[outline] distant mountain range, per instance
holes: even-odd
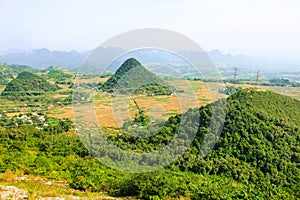
[[[51,51],[47,49],[37,49],[28,51],[16,50],[0,52],[0,62],[11,64],[29,65],[35,68],[43,69],[52,66],[57,66],[72,70],[79,68],[85,63],[85,60],[89,55],[88,64],[96,63],[96,66],[102,65],[105,66],[118,55],[126,52],[120,48],[110,47],[104,48],[100,47],[92,51],[81,52],[75,51]],[[219,69],[238,67],[243,70],[257,71],[258,70],[270,73],[281,72],[300,72],[300,64],[289,62],[269,60],[270,59],[259,58],[242,55],[223,54],[220,50],[216,49],[209,52],[207,54],[215,65],[217,65]],[[178,61],[174,55],[170,56],[166,54],[156,53],[154,51],[149,53],[141,52],[142,53],[137,52],[135,56],[144,64],[155,61],[157,63],[164,65],[171,65]],[[181,51],[180,54],[188,58],[193,57],[201,58],[207,53],[190,51]],[[129,57],[124,57],[124,60],[118,62],[123,62]],[[102,55],[101,59],[97,56],[101,54]],[[113,71],[118,68],[113,66]],[[204,65],[207,63],[198,63]],[[116,63],[118,67],[120,63]]]
[[[51,51],[47,49],[43,48],[45,49],[37,49],[29,51],[16,51],[1,53],[0,56],[0,62],[2,62],[10,64],[19,64],[31,66],[35,68],[43,69],[48,67],[51,66],[57,66],[62,67],[68,69],[72,69],[77,68],[83,64],[84,60],[88,54],[87,52],[83,53],[82,53],[75,51],[69,51],[71,52],[63,51]]]

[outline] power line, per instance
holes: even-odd
[[[234,75],[233,82],[235,85],[236,81],[238,68],[236,67],[234,67]]]
[[[258,86],[260,75],[260,71],[257,71],[256,82],[256,86]]]

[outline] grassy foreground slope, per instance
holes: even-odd
[[[300,166],[299,162],[300,114],[300,101],[295,99],[271,92],[265,92],[250,90],[244,90],[231,96],[227,100],[227,107],[224,128],[216,146],[203,158],[199,156],[204,134],[206,134],[209,125],[212,106],[208,105],[200,108],[198,112],[191,110],[184,114],[187,120],[200,117],[200,127],[189,127],[197,130],[197,135],[188,151],[173,164],[167,168],[152,173],[134,174],[118,171],[108,168],[96,159],[91,157],[80,141],[77,135],[73,134],[68,131],[70,125],[63,120],[48,119],[51,125],[38,129],[33,125],[5,128],[0,128],[0,172],[15,171],[19,173],[39,175],[58,180],[66,180],[72,188],[83,190],[102,191],[114,196],[134,196],[144,199],[157,199],[185,197],[193,199],[300,199],[299,188]],[[170,141],[179,126],[181,114],[169,119],[157,135],[147,138],[137,139],[125,134],[110,136],[111,140],[124,149],[135,151],[151,151],[157,149]],[[8,119],[1,126],[9,126],[17,123]],[[149,127],[150,130],[157,127]]]

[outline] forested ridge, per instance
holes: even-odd
[[[188,126],[192,129],[195,129],[197,133],[189,149],[170,166],[151,173],[133,174],[110,169],[96,159],[91,157],[80,141],[77,135],[70,133],[70,122],[64,120],[46,119],[48,125],[37,129],[35,124],[29,124],[22,126],[23,121],[18,120],[19,127],[14,126],[18,119],[14,118],[3,120],[1,126],[7,126],[0,129],[0,172],[10,171],[22,171],[27,174],[33,174],[42,175],[50,178],[67,180],[73,188],[84,190],[99,191],[104,191],[113,196],[134,196],[144,199],[157,199],[187,197],[194,199],[299,199],[300,155],[300,104],[298,100],[269,91],[265,92],[247,89],[234,94],[227,99],[214,103],[219,106],[226,105],[226,115],[223,129],[217,143],[211,151],[204,157],[199,156],[204,136],[207,132],[211,120],[212,104],[196,109],[192,109],[184,114],[171,117],[161,129],[161,124],[150,125],[142,130],[136,128],[136,134],[159,131],[156,135],[144,138],[133,137],[124,131],[110,136],[110,140],[123,149],[139,152],[149,152],[158,149],[171,141],[176,131],[180,129],[180,121],[200,118],[199,126]]]

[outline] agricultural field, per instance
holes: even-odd
[[[233,84],[231,83],[223,84],[215,82],[209,82],[176,79],[174,80],[167,80],[168,84],[169,84],[184,92],[172,95],[146,96],[148,95],[116,96],[114,97],[108,93],[98,92],[94,92],[93,105],[99,125],[103,127],[121,127],[125,119],[132,118],[139,112],[133,100],[134,99],[141,108],[145,109],[146,113],[151,116],[152,120],[159,119],[166,119],[177,114],[186,112],[188,108],[194,108],[209,104],[219,98],[223,98],[228,96],[217,91],[222,87],[231,86],[244,88],[250,88],[274,91],[289,96],[300,99],[300,87],[276,86],[256,86],[248,84]],[[70,95],[65,93],[71,90],[67,84],[59,84],[60,90],[56,92],[49,92],[39,97],[29,97],[27,101],[11,100],[0,98],[0,101],[2,110],[7,112],[8,116],[13,116],[17,114],[29,112],[43,112],[51,117],[60,118],[65,118],[74,119],[72,102],[67,102],[67,105],[62,105],[63,100]],[[86,79],[68,79],[67,81],[79,83],[90,83],[105,82],[109,78],[88,78]],[[123,120],[118,122],[119,114],[128,111],[127,116],[123,117]],[[117,105],[124,101],[127,105],[119,110]],[[0,86],[0,93],[4,90],[5,86]],[[83,110],[88,107],[83,104]],[[52,102],[48,101],[52,98]]]
[[[94,99],[93,106],[96,112],[97,120],[101,127],[121,127],[124,121],[122,119],[119,123],[117,118],[129,119],[127,118],[132,118],[139,112],[133,100],[134,99],[141,108],[145,109],[146,113],[151,116],[152,119],[166,119],[171,116],[186,112],[188,108],[194,108],[209,104],[219,98],[224,98],[228,96],[219,92],[218,89],[224,86],[230,86],[246,88],[251,88],[263,90],[269,90],[299,99],[300,99],[300,87],[276,86],[255,86],[247,84],[222,84],[214,82],[209,82],[185,80],[168,80],[167,82],[180,90],[184,90],[184,92],[176,95],[170,96],[163,95],[159,96],[144,96],[140,95],[134,96],[118,96],[114,97],[106,93],[97,92]],[[48,114],[53,117],[62,118],[73,118],[73,112],[72,105],[58,107],[48,111]],[[86,83],[93,82],[96,80],[94,79],[86,79],[82,81]],[[128,111],[127,116],[117,116],[126,111]],[[125,107],[119,106],[120,102],[126,103]],[[97,79],[104,83],[107,79],[107,78],[102,79]],[[88,107],[83,105],[83,110]],[[119,111],[117,107],[121,107]]]
[[[116,123],[115,117],[123,110],[124,112],[124,107],[120,108],[118,112],[118,107],[120,107],[120,102],[127,104],[126,109],[129,113],[129,117],[133,118],[138,113],[138,109],[133,101],[133,98],[138,104],[142,108],[154,119],[163,119],[165,120],[169,117],[177,114],[186,112],[189,108],[193,108],[202,106],[212,102],[212,96],[208,87],[204,82],[200,81],[174,80],[168,82],[169,84],[174,86],[178,89],[185,92],[172,95],[147,96],[145,95],[122,96],[122,95],[113,97],[113,96],[107,93],[96,92],[93,103],[97,118],[100,126],[120,127],[122,123]],[[51,111],[48,111],[49,116],[60,118],[72,118],[73,114],[72,105],[56,108]],[[83,82],[88,83],[90,80],[92,83],[96,79],[84,79]],[[217,88],[211,92],[213,92],[220,97],[225,95],[217,93]],[[216,83],[213,87],[220,87]],[[102,83],[107,79],[101,79]],[[83,105],[83,111],[86,106],[87,105]]]

